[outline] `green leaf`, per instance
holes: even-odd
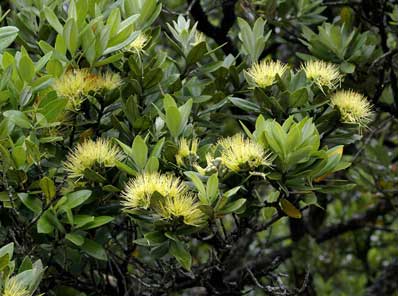
[[[44,194],[47,200],[49,201],[53,199],[54,196],[55,198],[56,192],[56,188],[54,183],[51,179],[47,177],[43,177],[40,181],[40,187]]]
[[[195,45],[190,51],[187,57],[186,61],[187,65],[192,65],[199,61],[204,55],[206,53],[207,49],[206,42],[200,42],[200,43]]]
[[[148,153],[148,149],[146,144],[140,135],[136,136],[133,142],[132,149],[132,156],[135,163],[138,167],[138,168],[142,169],[145,167],[147,160]]]
[[[246,199],[242,198],[235,201],[229,203],[228,202],[226,206],[221,209],[218,213],[223,215],[232,213],[237,211],[246,203]]]
[[[47,73],[55,77],[60,77],[63,73],[63,68],[62,63],[58,60],[56,59],[52,59],[47,63],[46,68]]]
[[[70,0],[68,8],[68,19],[73,18],[76,20],[77,20],[77,17],[76,4],[74,0]]]
[[[55,49],[60,55],[65,56],[67,51],[67,50],[64,38],[63,37],[61,32],[59,35],[58,33],[56,38],[55,45]]]
[[[277,209],[273,207],[265,207],[261,209],[261,214],[264,219],[268,220],[272,218],[273,216],[277,214]]]
[[[304,104],[308,102],[308,92],[306,88],[302,88],[295,91],[289,95],[289,107],[291,108],[295,108],[303,106]]]
[[[96,228],[106,224],[114,220],[114,218],[109,216],[97,216],[96,218],[95,216],[93,221],[86,224],[80,229],[85,230]]]
[[[0,272],[5,268],[7,267],[10,261],[10,256],[7,254],[3,254],[5,255],[0,256]]]
[[[86,215],[74,215],[74,225],[77,229],[78,228],[82,227],[91,222],[94,221],[95,217],[94,216]]]
[[[163,243],[155,246],[151,248],[150,254],[154,259],[158,259],[164,256],[168,253],[169,249],[169,242],[168,240]]]
[[[280,191],[274,190],[276,191],[272,191],[267,195],[266,200],[266,201],[270,203],[275,202],[277,201],[280,195]]]
[[[106,185],[102,187],[103,190],[109,192],[118,192],[122,191],[118,188],[112,185]]]
[[[144,238],[140,238],[133,241],[133,243],[134,243],[141,246],[149,247],[150,245],[148,240]]]
[[[181,241],[177,241],[171,240],[170,243],[170,247],[169,251],[171,255],[175,257],[178,262],[187,270],[190,271],[191,269],[192,262],[192,258],[190,254],[186,249],[184,245]]]
[[[302,216],[301,212],[289,201],[286,199],[282,198],[280,202],[281,207],[284,213],[290,217],[293,218],[300,219]]]
[[[171,107],[166,108],[166,124],[169,130],[171,135],[176,138],[180,135],[182,131],[181,128],[182,117],[178,108],[174,106],[169,106]]]
[[[0,248],[0,257],[5,255],[7,254],[10,260],[13,256],[14,248],[14,243],[10,243]]]
[[[191,180],[195,186],[199,193],[198,197],[201,202],[201,203],[206,204],[208,203],[206,196],[206,191],[205,187],[196,172],[188,171],[189,172],[184,172],[184,173],[187,177],[191,179]]]
[[[66,234],[65,238],[74,244],[78,246],[82,246],[84,244],[85,238],[79,234],[75,233],[70,233]]]
[[[20,273],[27,270],[33,269],[33,265],[31,259],[27,256],[25,256],[21,264],[18,269],[18,273]]]
[[[146,165],[145,167],[145,171],[148,172],[157,172],[159,167],[159,161],[157,157],[151,156],[148,160]]]
[[[167,94],[165,96],[164,94],[163,101],[163,105],[164,109],[166,109],[172,106],[177,107],[178,107],[174,99],[171,95]]]
[[[35,63],[35,72],[37,72],[41,71],[48,62],[52,56],[53,54],[52,52],[48,52]]]
[[[76,51],[79,46],[79,34],[76,22],[72,17],[72,19],[68,19],[68,20],[65,25],[63,31],[63,35],[66,45],[72,56],[74,55]]]
[[[138,172],[134,169],[127,165],[119,161],[116,162],[116,167],[121,170],[132,176],[137,176]]]
[[[38,233],[49,234],[53,232],[54,231],[54,227],[51,221],[49,212],[47,211],[42,214],[37,223],[37,229]]]
[[[68,193],[65,197],[66,201],[62,204],[62,208],[65,209],[72,209],[81,205],[82,204],[91,196],[92,192],[91,190],[81,190],[72,193]]]
[[[211,175],[207,181],[206,192],[208,203],[210,205],[212,205],[215,201],[217,199],[219,190],[218,185],[218,176],[216,172],[215,174]]]
[[[19,63],[18,67],[19,73],[21,77],[24,81],[29,82],[34,78],[35,74],[35,66],[33,62],[28,55],[23,55],[20,60]]]
[[[19,29],[13,26],[6,26],[0,28],[0,52],[6,48],[13,43],[18,34],[19,30]]]
[[[47,7],[44,7],[44,13],[47,20],[50,25],[56,30],[58,34],[62,34],[63,30],[63,26],[62,25],[59,21],[56,15],[53,10]]]
[[[169,239],[177,242],[179,241],[178,238],[174,233],[170,232],[165,232],[164,235]]]
[[[21,145],[22,146],[16,146],[12,151],[12,155],[15,165],[16,168],[18,169],[22,169],[25,164],[26,160],[26,152],[25,148]]]
[[[344,62],[340,65],[340,69],[343,73],[350,74],[354,73],[355,69],[355,65],[351,63],[347,62]]]
[[[100,183],[102,183],[106,182],[106,178],[92,169],[90,168],[86,168],[84,171],[84,175],[88,180]]]
[[[40,199],[33,197],[26,193],[18,193],[17,195],[18,197],[25,206],[33,212],[37,214],[41,212],[42,208],[42,203],[40,200]]]
[[[93,65],[97,57],[96,52],[96,37],[93,31],[93,29],[88,29],[90,30],[85,30],[81,35],[82,44],[82,48],[84,53],[85,58],[86,58],[90,65]]]
[[[132,31],[131,27],[126,27],[123,31],[119,32],[115,37],[111,38],[108,44],[109,47],[104,51],[103,55],[106,55],[112,53],[125,47],[135,40],[139,34],[140,33],[139,31],[130,33]],[[126,38],[125,34],[129,34]],[[135,16],[130,16],[133,17],[137,17]]]
[[[317,196],[312,192],[304,195],[303,194],[303,199],[299,201],[300,206],[306,206],[313,205],[317,205]]]
[[[242,99],[235,97],[230,97],[229,100],[232,104],[241,109],[248,112],[252,112],[259,113],[261,112],[260,107],[256,104],[246,99]]]
[[[144,235],[144,239],[147,241],[149,246],[159,245],[160,244],[164,243],[167,239],[163,233],[164,232],[158,231],[151,231],[153,232],[149,232]]]
[[[156,144],[153,148],[150,154],[151,158],[152,157],[160,158],[163,146],[164,146],[165,138],[161,138]]]
[[[116,54],[115,54],[103,59],[96,62],[94,64],[95,67],[98,67],[113,63],[118,61],[123,57],[123,53],[118,53]]]
[[[83,245],[81,247],[85,252],[96,259],[106,261],[107,259],[107,255],[105,249],[98,243],[94,241],[89,239],[85,239],[85,241]]]
[[[22,128],[31,128],[32,126],[29,119],[28,118],[23,112],[16,110],[8,110],[3,113],[3,115],[9,119],[10,121],[14,123],[18,126]]]
[[[201,204],[203,205],[199,205],[199,209],[205,214],[209,217],[213,217],[214,215],[214,211],[213,207],[210,206],[205,204]]]
[[[189,118],[193,103],[193,99],[191,98],[183,105],[179,107],[179,111],[181,116],[180,133],[184,130],[185,126],[187,123]]]
[[[64,98],[58,98],[53,100],[44,106],[42,107],[41,114],[43,114],[49,123],[56,121],[59,117],[64,111],[68,101],[68,99]]]

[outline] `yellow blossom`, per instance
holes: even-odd
[[[149,40],[149,38],[143,33],[141,33],[128,45],[127,50],[133,51],[139,54],[142,52],[143,52],[144,48],[147,44]]]
[[[55,81],[53,86],[58,95],[65,97],[69,99],[67,109],[78,110],[86,95],[91,91],[97,91],[96,75],[91,73],[86,69],[77,70],[69,71]]]
[[[88,69],[74,69],[76,70],[69,71],[55,81],[53,87],[59,96],[68,98],[67,109],[77,111],[82,103],[90,92],[97,92],[101,90],[111,90],[117,88],[121,83],[120,77],[118,74],[114,74],[110,72],[103,74],[105,75],[91,73]]]
[[[155,173],[144,173],[130,180],[122,194],[123,199],[122,204],[125,210],[140,209],[150,210],[159,215],[164,219],[173,219],[182,217],[185,224],[192,225],[196,225],[200,224],[202,215],[195,201],[194,195],[188,191],[188,187],[180,179],[170,175]],[[153,197],[157,193],[161,195],[155,201]]]
[[[194,195],[190,193],[186,193],[184,194],[177,195],[174,197],[167,197],[164,202],[160,205],[159,209],[159,213],[163,218],[168,219],[172,219],[180,217],[183,217],[184,223],[188,225],[193,225],[193,226],[201,224],[203,221],[203,214],[198,207],[199,204],[196,203]]]
[[[263,60],[261,62],[253,65],[246,73],[249,79],[248,78],[249,83],[253,84],[258,87],[265,88],[273,84],[275,81],[277,74],[280,78],[284,74],[288,67],[279,61],[275,61]]]
[[[183,194],[187,191],[187,187],[177,178],[170,175],[162,175],[158,173],[144,173],[129,181],[122,195],[125,200],[122,204],[123,204],[125,208],[130,209],[141,208],[146,209],[150,207],[151,198],[155,192],[157,192],[164,197],[169,196],[174,196],[178,195]]]
[[[188,140],[184,138],[182,138],[179,143],[178,151],[176,155],[176,161],[178,165],[184,165],[184,160],[186,159],[190,159],[194,161],[195,161],[197,157],[196,153],[197,153],[198,144],[198,140],[196,139]]]
[[[318,60],[312,60],[306,62],[302,67],[305,73],[307,78],[311,80],[316,84],[322,89],[322,87],[327,87],[331,89],[336,88],[339,83],[341,82],[342,76],[340,72],[337,65],[330,63]]]
[[[22,283],[18,281],[14,276],[7,281],[2,295],[5,296],[29,296],[30,294],[30,292],[24,287]]]
[[[104,167],[111,167],[115,166],[117,161],[120,161],[123,157],[121,151],[115,146],[105,139],[100,138],[95,141],[91,140],[86,140],[82,143],[78,144],[76,148],[68,155],[67,161],[65,164],[65,168],[71,178],[80,178],[84,176],[84,171],[87,169],[95,169],[95,166]]]
[[[97,79],[97,85],[99,89],[103,89],[108,91],[113,90],[120,86],[121,84],[121,79],[119,75],[119,74],[114,73],[110,72],[105,72],[101,77],[100,79]]]
[[[261,145],[249,139],[244,138],[243,134],[237,134],[232,137],[222,138],[224,139],[219,140],[218,144],[221,148],[221,156],[220,156],[222,164],[232,171],[236,172],[247,169],[251,170],[256,168],[260,166],[267,166],[272,165],[268,155]]]
[[[365,126],[371,121],[372,115],[372,106],[363,95],[355,92],[351,90],[345,90],[336,92],[331,98],[331,105],[339,110],[341,117],[342,121],[348,123],[358,124],[360,126]]]

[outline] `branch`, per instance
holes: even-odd
[[[378,216],[383,215],[393,210],[393,206],[391,204],[388,200],[382,199],[375,205],[367,209],[366,212],[355,216],[347,221],[330,226],[322,231],[317,235],[316,240],[319,243],[321,243],[341,235],[347,232],[353,231],[361,228],[365,227],[375,221]]]
[[[355,216],[343,223],[334,224],[328,227],[319,233],[316,238],[316,243],[321,243],[337,237],[348,232],[363,228],[375,221],[378,216],[387,214],[393,210],[393,206],[388,200],[382,199],[375,205],[369,208],[363,213]],[[281,248],[261,258],[258,257],[244,265],[237,268],[230,273],[226,278],[230,281],[238,281],[246,270],[248,267],[254,274],[263,273],[276,260],[281,263],[291,257],[295,244],[293,244]]]
[[[199,0],[188,0],[189,7],[191,7],[190,12],[195,21],[198,23],[197,28],[208,36],[214,39],[217,44],[220,45],[225,44],[222,48],[225,54],[230,54],[237,55],[237,51],[233,44],[231,39],[227,36],[230,29],[233,25],[236,19],[235,6],[236,0],[223,1],[222,5],[222,9],[224,16],[221,22],[221,26],[217,27],[213,26],[209,21],[207,16],[202,7]]]

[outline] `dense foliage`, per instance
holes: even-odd
[[[0,294],[6,296],[57,295],[61,296],[122,295],[396,295],[398,284],[397,214],[398,106],[398,4],[393,0],[261,0],[257,1],[137,0],[15,0],[0,2]]]

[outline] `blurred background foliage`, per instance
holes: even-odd
[[[393,0],[215,0],[15,0],[0,2],[0,247],[0,291],[4,296],[58,295],[397,295],[398,283],[397,239],[398,131],[398,3]]]

